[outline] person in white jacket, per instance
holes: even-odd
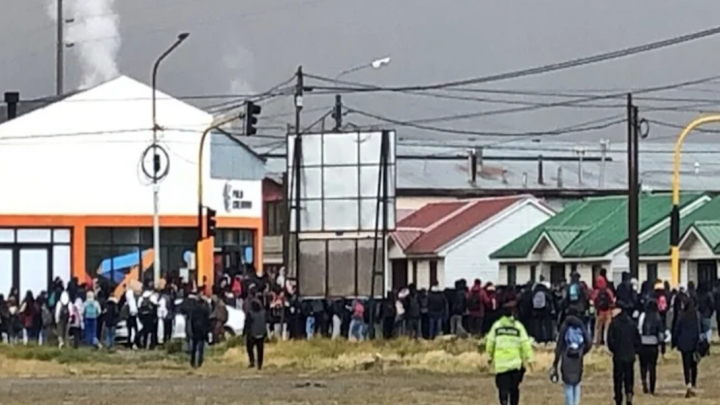
[[[68,343],[69,339],[70,323],[73,312],[71,303],[70,302],[69,294],[65,291],[63,291],[60,296],[59,302],[56,304],[55,311],[55,320],[57,328],[56,332],[58,340],[58,344],[59,348],[63,348]]]
[[[138,304],[136,298],[135,293],[132,288],[128,287],[125,293],[125,298],[128,309],[128,318],[126,323],[127,325],[128,337],[127,346],[130,348],[135,348],[138,335]]]

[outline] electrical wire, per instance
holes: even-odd
[[[486,76],[434,84],[414,86],[381,87],[375,86],[371,88],[353,88],[345,90],[360,92],[385,91],[409,91],[430,90],[489,83],[525,77],[568,69],[644,53],[709,37],[720,34],[720,27],[711,28],[667,39],[586,57],[578,58],[562,62]],[[306,73],[306,77],[318,80],[342,83],[341,81]],[[331,88],[316,87],[316,89],[329,90],[342,90]]]
[[[376,114],[371,113],[350,107],[346,107],[348,112],[396,125],[437,132],[451,134],[463,135],[486,136],[530,137],[537,136],[552,136],[570,133],[575,133],[593,131],[607,128],[626,121],[623,119],[614,119],[608,122],[591,126],[585,126],[587,123],[575,125],[568,127],[558,128],[546,131],[516,132],[484,131],[464,130],[422,125],[426,120],[404,121],[395,119]],[[607,117],[598,121],[608,121]],[[596,119],[591,122],[596,122]]]

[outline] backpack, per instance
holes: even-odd
[[[661,314],[667,312],[668,308],[668,304],[666,296],[662,294],[658,297],[657,302],[658,310]]]
[[[481,296],[479,291],[472,291],[468,300],[467,307],[469,311],[478,311],[482,310],[482,305]]]
[[[45,328],[49,327],[53,325],[53,319],[52,315],[50,311],[47,307],[43,306],[41,310],[42,323]]]
[[[353,311],[353,319],[357,319],[360,320],[364,319],[364,315],[365,309],[362,303],[358,302],[354,304]]]
[[[533,309],[538,310],[542,310],[546,308],[547,306],[547,297],[545,292],[543,291],[539,291],[534,294],[532,301],[533,305]]]
[[[597,296],[595,305],[598,311],[606,311],[610,310],[611,305],[610,300],[610,296],[607,289],[602,289],[598,291],[598,296]]]
[[[568,295],[569,301],[574,303],[579,301],[582,293],[580,285],[577,283],[571,283],[569,287],[569,293]]]
[[[60,304],[59,318],[59,322],[67,324],[70,320],[70,310],[69,306],[70,304],[69,303],[64,305]]]
[[[145,298],[144,298],[138,310],[138,315],[141,316],[149,316],[153,314],[155,312],[154,305],[151,301],[149,297]]]
[[[574,326],[570,326],[567,330],[565,336],[566,347],[566,351],[569,357],[579,357],[583,350],[584,342],[584,335],[583,330],[579,327]]]

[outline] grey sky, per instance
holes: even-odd
[[[716,0],[606,0],[593,2],[572,0],[262,0],[115,0],[122,40],[118,61],[121,72],[149,83],[152,62],[182,30],[192,32],[190,39],[161,66],[160,88],[174,95],[202,95],[260,91],[290,77],[301,63],[307,72],[327,76],[389,54],[393,62],[383,69],[358,71],[345,79],[384,85],[406,85],[438,82],[486,75],[555,62],[664,39],[717,25],[720,2]],[[622,89],[660,85],[718,74],[720,36],[637,56],[576,69],[489,85],[484,88],[535,90]],[[0,18],[0,90],[20,89],[25,99],[54,93],[54,23],[47,17],[45,0],[5,0]],[[623,106],[611,109],[557,108],[438,124],[449,128],[507,132],[551,129],[624,112]],[[368,111],[403,120],[507,108],[507,105],[443,100],[413,96],[379,94],[345,96],[345,103]],[[652,94],[658,96],[715,99],[720,96],[720,81],[681,90]],[[603,137],[622,141],[626,128],[621,124],[606,130],[563,137],[557,139],[595,141]],[[67,51],[68,87],[77,86],[80,80],[77,52],[85,44],[81,41]],[[682,124],[692,117],[692,113],[646,112],[645,117]],[[277,101],[265,110],[267,115],[292,111],[290,98]],[[666,141],[678,131],[654,126],[652,136]],[[306,101],[308,109],[332,104],[331,97],[314,97]],[[409,129],[399,129],[400,137],[429,137],[430,133]],[[642,107],[674,105],[649,101],[637,103]],[[527,97],[526,101],[550,102],[558,99]],[[370,122],[350,115],[347,120],[363,125]],[[436,139],[468,139],[456,136],[432,135]],[[265,125],[279,125],[278,121],[265,120]],[[308,112],[303,120],[310,122],[314,115]],[[87,38],[83,41],[104,41],[97,38]]]

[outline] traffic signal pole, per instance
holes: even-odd
[[[196,265],[198,285],[202,282],[203,275],[207,276],[207,280],[210,284],[214,283],[212,272],[206,274],[206,261],[203,255],[203,251],[202,244],[206,237],[204,232],[205,228],[203,221],[204,214],[203,195],[203,167],[204,147],[207,136],[213,131],[238,119],[244,119],[244,112],[238,116],[231,116],[224,118],[215,121],[203,131],[200,140],[198,156],[198,163],[197,167],[198,171],[197,208],[197,229],[198,233],[197,237],[196,254]]]
[[[672,203],[673,205],[671,213],[671,233],[670,237],[671,245],[671,285],[674,287],[680,283],[680,260],[679,256],[680,228],[680,172],[682,149],[683,144],[686,138],[692,131],[701,126],[707,124],[720,122],[720,114],[715,114],[697,118],[688,124],[679,135],[675,145],[673,163],[672,188]]]

